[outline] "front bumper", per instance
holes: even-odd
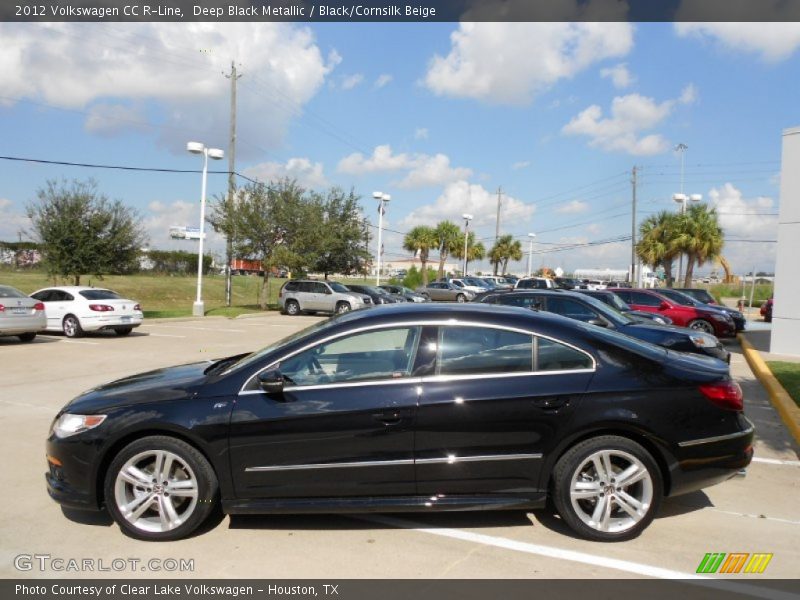
[[[46,450],[48,470],[45,474],[47,492],[53,500],[65,507],[84,510],[97,510],[101,508],[98,493],[97,469],[99,461],[98,450],[99,442],[88,435],[81,434],[60,440],[51,434],[46,443]]]

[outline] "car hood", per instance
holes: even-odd
[[[91,389],[78,396],[65,407],[67,411],[82,414],[91,414],[108,408],[159,401],[166,401],[182,399],[193,396],[207,379],[205,371],[212,364],[211,360],[195,363],[159,369],[123,378]]]

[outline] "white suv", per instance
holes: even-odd
[[[532,277],[518,280],[515,285],[515,289],[555,289],[557,287],[554,281],[550,279],[541,277]]]
[[[342,313],[374,305],[369,296],[351,291],[341,283],[326,281],[302,280],[293,280],[284,284],[279,293],[279,304],[282,312],[294,316],[306,312]]]

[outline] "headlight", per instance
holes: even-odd
[[[666,325],[667,323],[668,322],[664,319],[660,317],[656,316],[653,320],[658,323]]]
[[[715,347],[719,344],[717,338],[711,335],[702,333],[694,333],[689,336],[693,344],[697,347],[702,348],[706,348]]]
[[[58,438],[62,439],[94,428],[100,425],[106,419],[106,415],[82,415],[63,413],[53,424],[52,431]]]
[[[709,316],[713,319],[717,321],[725,322],[731,320],[727,315],[723,314],[714,314]]]

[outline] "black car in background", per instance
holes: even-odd
[[[631,318],[604,303],[581,292],[571,292],[559,290],[537,291],[520,291],[495,295],[487,294],[479,301],[483,303],[517,306],[550,312],[581,321],[614,330],[641,340],[673,350],[700,354],[718,359],[728,363],[731,355],[714,335],[684,328],[657,324]]]
[[[347,284],[346,286],[350,291],[365,295],[369,297],[374,305],[385,304],[391,304],[405,301],[405,299],[395,295],[380,287],[367,285],[355,284]]]
[[[404,286],[400,285],[385,284],[378,286],[393,295],[404,299],[409,302],[426,302],[429,300],[423,296]]]
[[[46,446],[48,494],[65,507],[108,510],[126,534],[149,541],[188,537],[220,506],[228,514],[360,511],[420,511],[542,508],[550,497],[564,522],[585,538],[603,541],[625,540],[641,533],[657,513],[663,497],[689,493],[732,477],[752,459],[753,425],[744,417],[741,391],[722,362],[703,356],[672,352],[616,332],[554,315],[509,307],[404,303],[337,315],[256,353],[150,371],[94,388],[72,400],[55,416]]]
[[[681,292],[687,294],[696,300],[705,304],[719,306],[715,299],[708,290],[700,288],[671,288]]]
[[[717,304],[710,304],[698,300],[692,296],[682,291],[669,288],[661,288],[657,291],[664,296],[677,303],[686,306],[690,306],[719,311],[730,316],[734,323],[737,332],[745,330],[746,325],[746,319],[742,312],[734,309]]]
[[[604,303],[634,319],[651,321],[665,325],[672,324],[672,320],[665,315],[636,310],[634,310],[615,293],[607,290],[576,290],[581,293],[597,299]]]

